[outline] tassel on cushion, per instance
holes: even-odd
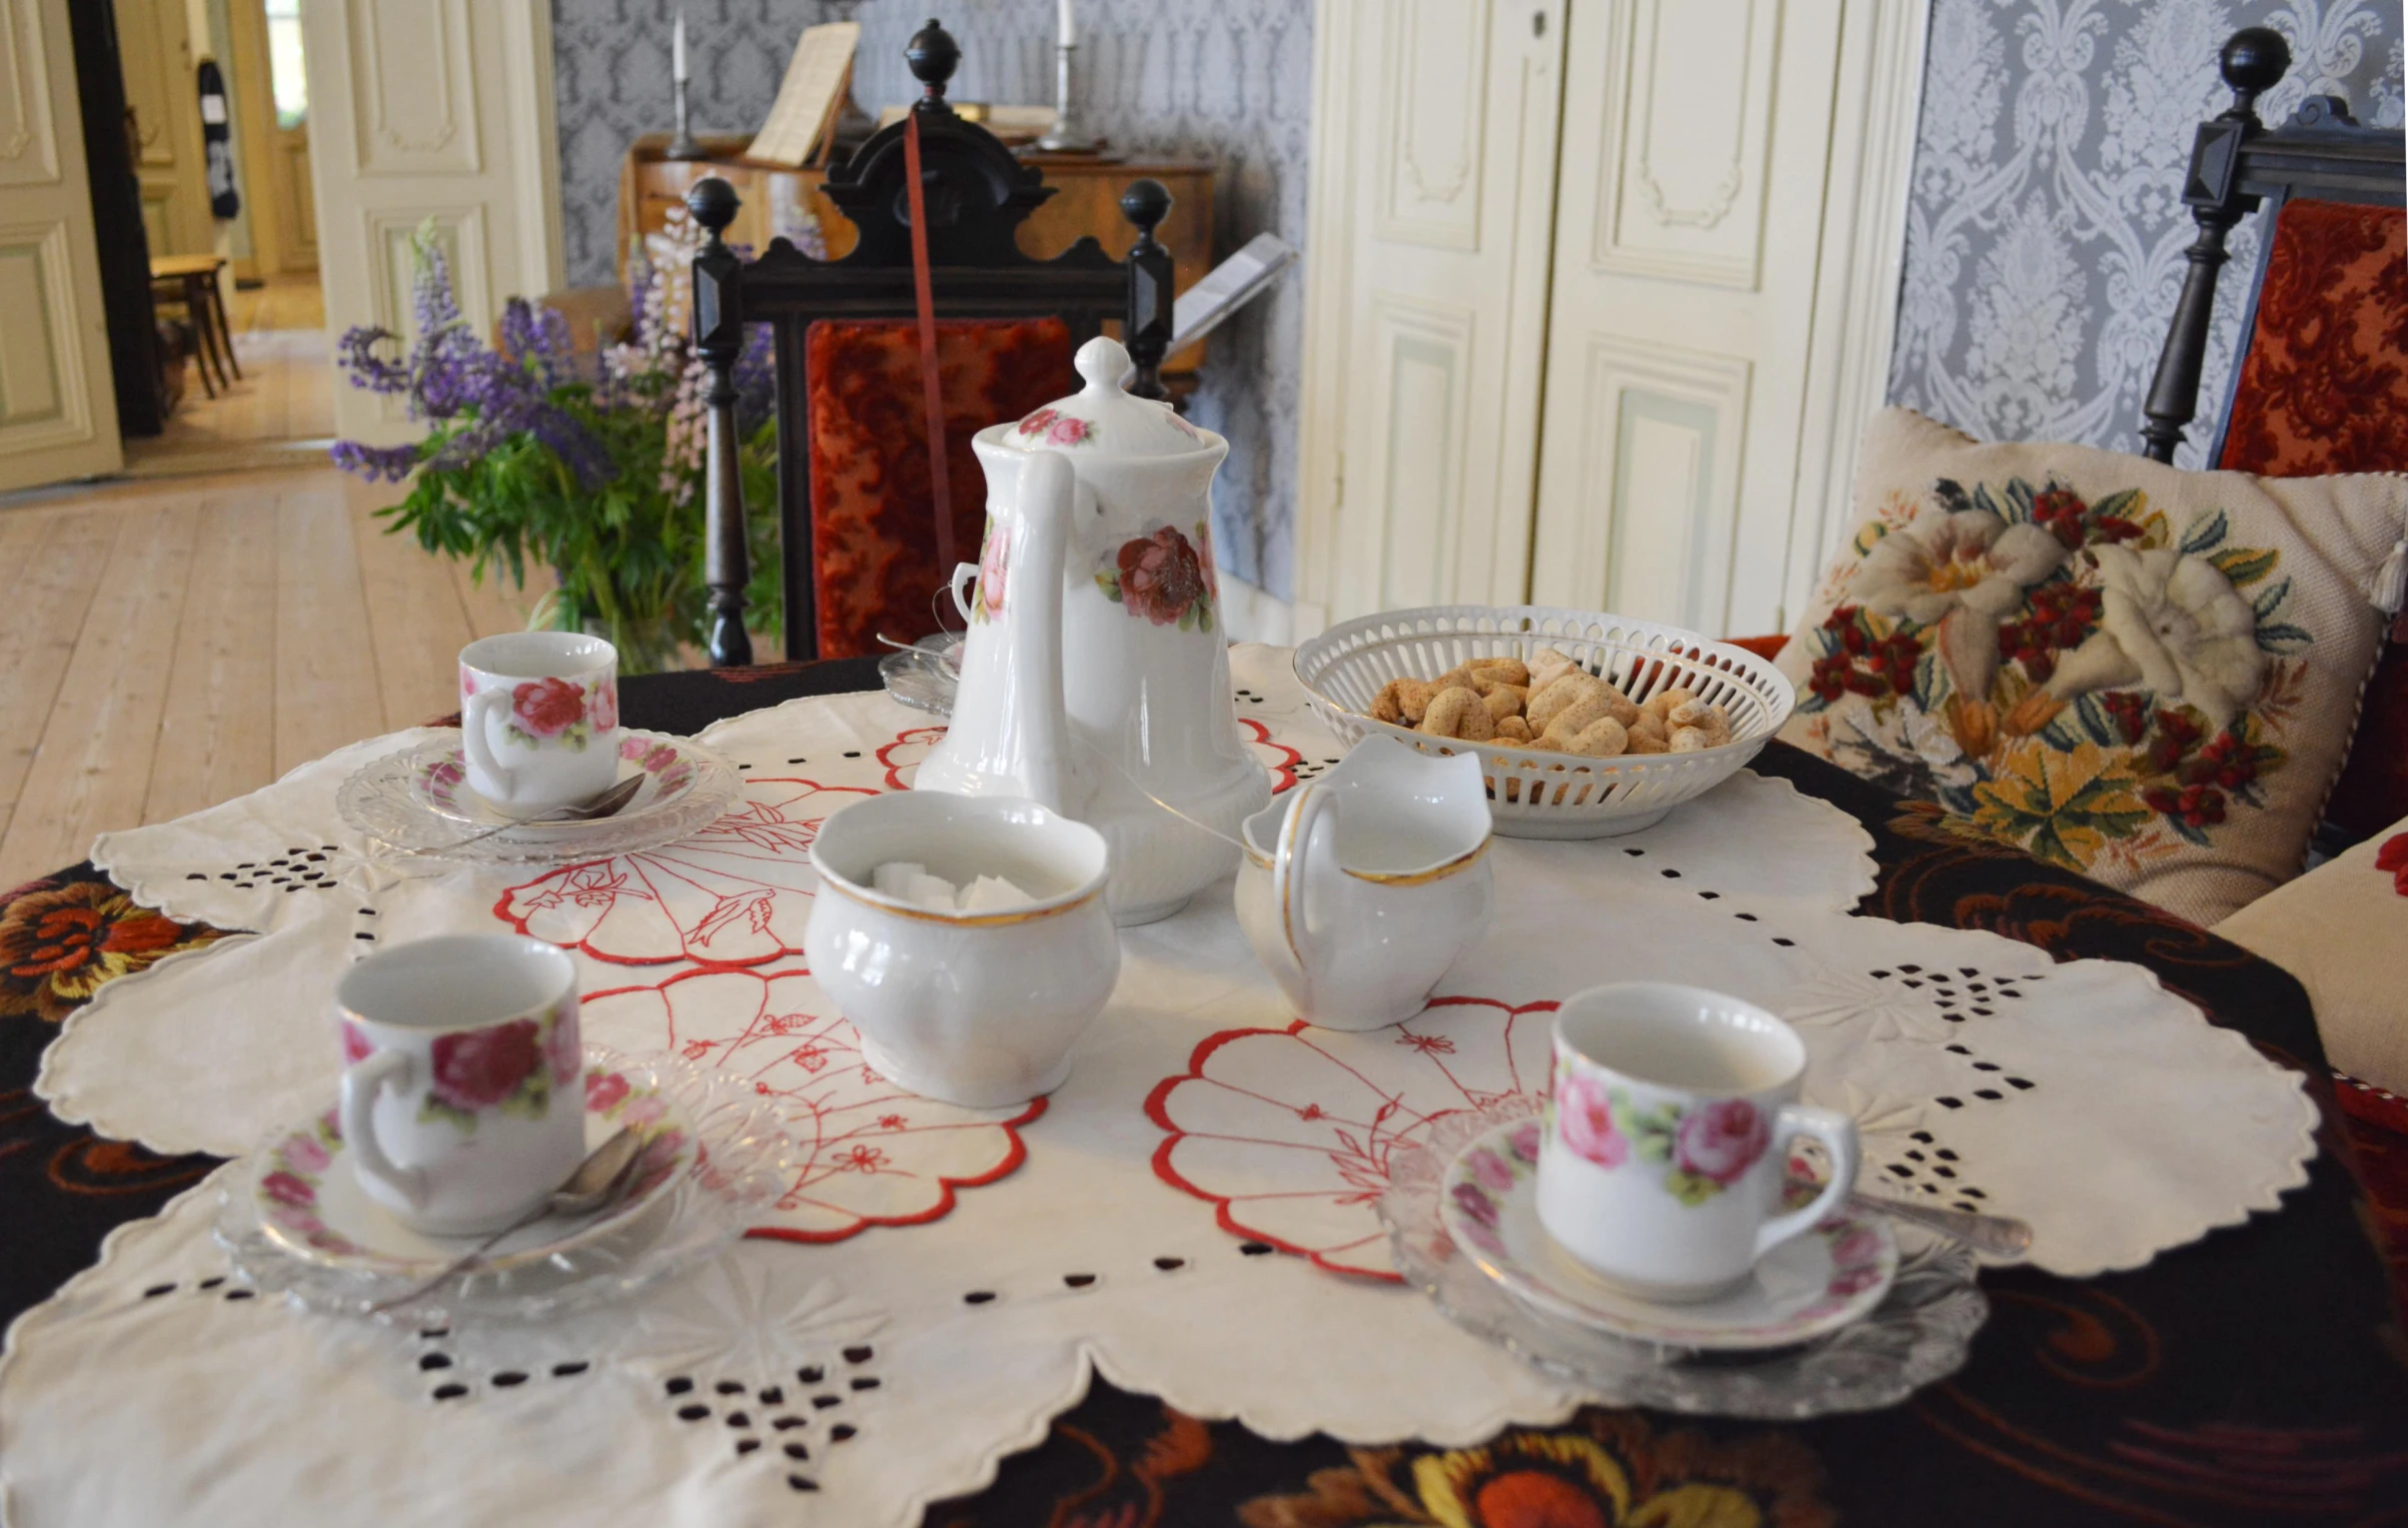
[[[2408,536],[2394,542],[2387,558],[2377,571],[2371,585],[2370,598],[2373,605],[2387,616],[2398,616],[2408,602]]]

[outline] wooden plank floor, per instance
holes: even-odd
[[[473,588],[466,567],[428,555],[372,517],[397,491],[318,469],[131,481],[25,498],[0,512],[0,888],[82,859],[97,832],[171,818],[245,793],[333,749],[453,710],[457,649],[477,637],[519,628],[543,589]]]

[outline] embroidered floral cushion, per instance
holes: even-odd
[[[2291,480],[2181,471],[2134,456],[2066,444],[1981,444],[1905,409],[1889,409],[1869,426],[1855,486],[1861,522],[1778,662],[1801,696],[1784,738],[1902,793],[1938,801],[1957,831],[2004,840],[2209,924],[2294,874],[2347,748],[2382,624],[2367,595],[2393,542],[2408,531],[2408,479],[2367,475]]]
[[[908,321],[814,323],[806,340],[811,459],[811,509],[820,657],[876,655],[879,635],[910,642],[938,630],[935,601],[952,570],[938,567],[916,326]],[[992,423],[1019,419],[1077,386],[1067,328],[1058,318],[1002,322],[950,321],[937,325],[940,383],[945,413],[951,518],[958,556],[976,556],[985,517],[985,480],[971,447],[971,436]]]

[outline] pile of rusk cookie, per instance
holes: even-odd
[[[1732,742],[1729,714],[1683,688],[1668,688],[1640,704],[1557,649],[1541,649],[1528,663],[1512,658],[1473,660],[1432,681],[1392,680],[1375,698],[1370,715],[1381,722],[1466,742],[1528,745],[1541,750],[1593,758],[1696,752]]]

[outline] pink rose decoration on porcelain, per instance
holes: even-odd
[[[374,1051],[374,1046],[363,1031],[357,1025],[344,1020],[340,1025],[346,1064],[353,1065],[368,1058]]]
[[[1023,418],[1016,427],[1016,433],[1022,437],[1041,436],[1059,417],[1059,411],[1050,407],[1038,410]]]
[[[582,1068],[583,1058],[578,1024],[574,1012],[563,1012],[555,1016],[545,1032],[545,1048],[553,1083],[565,1087],[575,1079]]]
[[[594,1075],[588,1079],[586,1094],[587,1107],[590,1112],[605,1113],[626,1097],[630,1089],[624,1076],[615,1072]]]
[[[539,1022],[533,1019],[519,1019],[485,1028],[437,1036],[431,1048],[434,1074],[425,1113],[449,1113],[472,1128],[479,1109],[524,1102],[524,1111],[539,1118],[549,1098],[549,1069],[543,1056]]]
[[[582,687],[556,676],[519,685],[513,689],[513,718],[517,728],[535,738],[546,739],[560,737],[586,718],[586,699]]]
[[[605,679],[590,692],[587,707],[587,718],[595,733],[606,732],[618,726],[618,704],[614,679]]]
[[[1009,524],[996,524],[990,520],[980,559],[977,580],[977,603],[973,610],[973,618],[991,622],[1001,619],[1004,608],[1009,556]]]
[[[302,1172],[323,1173],[331,1163],[331,1155],[313,1135],[295,1134],[286,1140],[282,1155],[286,1163]]]
[[[1629,1159],[1631,1148],[1628,1136],[1618,1130],[1606,1087],[1602,1082],[1578,1073],[1566,1073],[1559,1081],[1556,1100],[1558,1127],[1566,1146],[1576,1155],[1605,1168],[1616,1168]]]
[[[1212,631],[1215,602],[1209,565],[1188,537],[1176,527],[1164,526],[1147,537],[1128,540],[1116,551],[1113,565],[1096,574],[1096,583],[1108,599],[1123,604],[1130,616],[1142,616],[1156,626],[1176,626],[1180,631]],[[1205,526],[1196,527],[1198,540],[1206,538]]]
[[[303,1179],[290,1172],[280,1170],[268,1174],[260,1180],[260,1187],[269,1197],[289,1206],[302,1207],[315,1205],[316,1189]]]
[[[1724,1186],[1734,1183],[1762,1158],[1770,1144],[1770,1128],[1762,1112],[1747,1098],[1717,1100],[1683,1116],[1675,1130],[1675,1158],[1679,1170]]]
[[[1069,447],[1079,445],[1093,438],[1093,430],[1090,422],[1075,418],[1056,418],[1045,432],[1045,442],[1052,446]]]

